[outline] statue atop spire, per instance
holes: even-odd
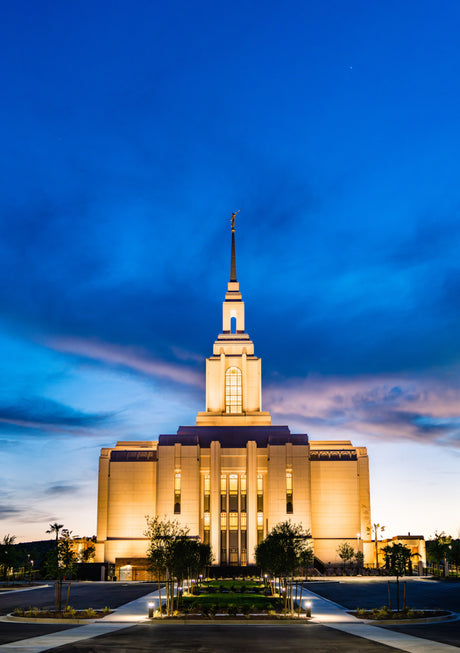
[[[232,231],[235,231],[235,219],[236,215],[242,210],[238,210],[238,211],[232,213],[231,223],[232,229]]]
[[[232,231],[232,238],[231,261],[231,267],[230,282],[237,282],[236,267],[235,244],[235,219],[236,215],[241,211],[239,210],[232,213],[231,223]]]

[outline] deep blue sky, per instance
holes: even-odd
[[[23,539],[43,537],[48,521],[60,520],[77,533],[91,535],[95,530],[97,451],[119,439],[150,439],[195,421],[196,412],[204,408],[204,361],[220,328],[220,313],[229,273],[229,217],[238,208],[237,246],[238,276],[246,304],[246,327],[263,359],[264,408],[271,410],[273,423],[286,423],[314,439],[345,438],[369,447],[374,520],[386,524],[390,533],[448,531],[455,536],[460,526],[458,509],[460,432],[460,150],[460,6],[458,2],[235,2],[225,7],[213,2],[49,2],[15,2],[3,7],[0,41],[1,96],[0,247],[0,437],[1,455],[0,528]]]

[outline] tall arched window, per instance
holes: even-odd
[[[225,397],[226,413],[242,413],[242,375],[241,370],[236,367],[229,367],[225,374]]]

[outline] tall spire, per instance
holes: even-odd
[[[237,280],[236,266],[235,243],[235,219],[236,215],[241,211],[239,210],[232,214],[231,222],[232,230],[232,237],[231,260],[230,282],[236,282]]]

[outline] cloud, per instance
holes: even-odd
[[[79,486],[75,485],[65,484],[54,484],[47,488],[44,492],[45,495],[54,495],[73,494],[79,490]]]
[[[116,413],[85,413],[74,409],[68,406],[46,398],[29,398],[19,400],[14,403],[0,405],[0,430],[19,432],[38,430],[63,431],[74,433],[88,433],[95,429],[97,430],[113,422]]]
[[[422,443],[428,443],[460,450],[460,386],[433,378],[413,377],[377,377],[367,376],[355,378],[337,378],[313,377],[269,385],[264,394],[265,404],[271,412],[273,421],[290,420],[304,428],[308,428],[311,439],[330,437],[351,437],[356,433],[367,438],[389,441],[409,440]]]
[[[199,388],[204,387],[204,375],[183,365],[152,359],[147,354],[132,348],[93,342],[85,339],[69,338],[54,338],[47,345],[57,351],[75,356],[92,360],[113,367],[120,367],[135,373],[162,379]],[[184,358],[184,354],[181,350],[181,357]],[[189,359],[194,355],[190,354]]]
[[[11,506],[0,504],[0,520],[5,519],[7,519],[22,512],[21,510],[12,506]]]

